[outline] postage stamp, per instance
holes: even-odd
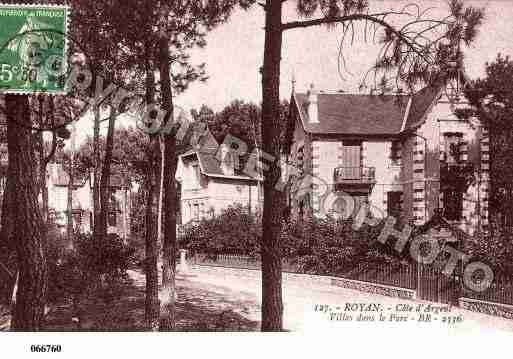
[[[13,5],[0,4],[0,21],[2,25],[0,29],[0,93],[37,93],[62,94],[66,93],[64,80],[67,69],[67,37],[69,10],[68,6],[44,5],[29,5],[25,4]]]

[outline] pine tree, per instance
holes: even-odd
[[[447,63],[459,49],[455,45],[464,40],[467,44],[471,43],[483,18],[482,10],[470,7],[465,9],[460,0],[451,0],[448,16],[440,20],[428,18],[418,5],[408,5],[400,11],[372,13],[366,0],[337,0],[333,1],[311,0],[267,0],[262,6],[265,12],[265,32],[264,57],[262,71],[262,117],[261,130],[263,142],[262,150],[276,159],[280,158],[279,138],[280,134],[279,115],[280,96],[279,92],[283,34],[290,30],[322,25],[341,30],[342,39],[347,35],[350,39],[354,34],[356,21],[365,23],[363,31],[366,38],[373,38],[380,29],[382,49],[374,67],[371,69],[376,83],[387,86],[391,83],[397,87],[405,86],[412,91],[419,84],[434,84],[447,79],[451,75]],[[274,160],[265,173],[262,247],[262,331],[278,331],[283,329],[283,314],[280,237],[285,206],[285,194],[273,188],[281,176],[279,161]],[[294,3],[298,12],[304,19],[296,21],[284,22],[282,14],[284,3]],[[398,16],[404,25],[395,25]]]

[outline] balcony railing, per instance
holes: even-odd
[[[334,183],[371,183],[375,182],[375,167],[365,167],[362,166],[358,167],[341,167],[335,168],[334,173]]]

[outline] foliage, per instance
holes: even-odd
[[[95,279],[105,275],[112,282],[124,278],[126,271],[133,261],[135,250],[131,247],[124,244],[122,239],[115,234],[110,234],[101,241],[93,241],[91,235],[77,233],[74,238],[74,250],[71,249],[67,240],[54,225],[49,233],[50,242],[47,249],[50,285],[49,292],[49,300],[55,300],[61,297],[76,296],[85,292]]]
[[[476,117],[489,131],[490,143],[490,195],[489,202],[490,212],[501,226],[511,231],[513,223],[513,165],[511,159],[513,155],[513,81],[513,62],[509,57],[498,54],[496,61],[486,64],[486,77],[469,82],[465,89],[465,95],[472,107],[458,111],[456,115],[462,118]]]
[[[495,276],[513,276],[513,234],[509,232],[505,231],[501,228],[496,228],[487,233],[481,233],[471,240],[465,243],[465,253],[471,256],[471,261],[481,261],[487,263],[493,270]]]
[[[300,272],[333,275],[346,273],[360,266],[369,267],[374,267],[384,264],[402,265],[407,263],[407,250],[401,256],[391,246],[382,244],[376,240],[383,226],[382,224],[375,226],[364,225],[357,230],[353,229],[353,222],[349,220],[340,220],[330,217],[324,219],[314,218],[298,222],[291,221],[284,224],[280,239],[282,254],[282,258],[295,265]],[[256,257],[260,255],[259,247],[261,233],[260,226],[260,218],[253,215],[248,214],[246,209],[239,206],[229,208],[220,215],[210,219],[204,219],[198,223],[185,226],[180,242],[180,247],[188,249],[191,254],[198,253],[203,253],[215,255],[224,254],[236,254]]]
[[[149,171],[148,164],[145,159],[145,155],[149,145],[148,136],[144,136],[141,130],[131,127],[126,128],[122,127],[114,130],[114,140],[112,158],[112,163],[115,168],[123,169],[123,174],[128,177],[129,183],[136,182],[142,185],[147,171]],[[91,137],[87,137],[78,150],[76,156],[76,164],[81,172],[90,172],[94,167],[94,142]],[[99,141],[99,145],[100,153],[104,153],[105,145],[105,138],[101,137]]]
[[[283,257],[296,264],[300,272],[331,275],[347,273],[359,267],[375,267],[384,264],[400,265],[407,263],[406,251],[401,255],[388,245],[384,245],[377,241],[380,232],[383,227],[382,223],[375,226],[363,225],[357,229],[353,229],[353,223],[351,219],[345,220],[328,217],[323,219],[315,218],[299,222],[291,221],[284,226],[281,237]]]
[[[240,206],[234,206],[226,209],[218,216],[208,219],[203,219],[198,223],[184,225],[182,235],[179,240],[179,247],[188,249],[192,253],[225,254],[241,254],[255,256],[259,254],[259,245],[261,233],[261,228],[260,219],[253,214],[249,214],[246,209]]]
[[[253,103],[249,103],[242,100],[235,100],[218,112],[215,112],[206,105],[202,105],[199,110],[193,109],[191,111],[192,117],[197,121],[206,121],[209,128],[218,143],[222,143],[226,135],[229,134],[238,138],[247,144],[247,152],[251,152],[256,145],[261,148],[262,144],[261,129],[261,107]],[[289,106],[288,101],[282,101],[280,108],[280,124],[281,128],[280,143],[284,142]]]

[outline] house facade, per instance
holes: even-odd
[[[242,173],[242,167],[233,153],[224,145],[219,145],[208,129],[194,150],[190,149],[179,156],[176,174],[180,196],[180,217],[182,224],[194,222],[204,218],[211,218],[230,206],[239,205],[254,213],[260,211],[263,195],[259,180]]]
[[[47,168],[48,208],[56,224],[65,230],[67,222],[67,211],[69,180],[69,176],[61,163],[48,163]],[[129,187],[127,182],[123,180],[122,176],[113,173],[110,180],[110,187],[111,207],[107,219],[107,229],[108,233],[116,233],[125,240],[129,234],[129,212],[130,206],[129,197]],[[78,231],[85,233],[92,232],[93,224],[93,175],[89,175],[74,179],[72,197],[72,209],[74,228]]]
[[[330,212],[347,216],[346,211],[356,213],[363,204],[368,204],[375,217],[395,216],[416,225],[425,224],[439,208],[445,218],[471,235],[478,229],[486,230],[488,225],[489,143],[487,131],[476,121],[458,119],[454,113],[456,109],[463,108],[467,105],[462,99],[450,94],[444,87],[427,87],[412,95],[369,95],[317,92],[313,86],[305,93],[292,93],[287,134],[288,146],[286,161],[294,167],[296,184],[302,181],[300,195],[290,195],[290,208],[293,216],[322,215]],[[327,193],[339,198],[349,197],[354,201],[350,208],[338,208],[347,206],[347,201],[335,201],[339,207],[325,208]]]

